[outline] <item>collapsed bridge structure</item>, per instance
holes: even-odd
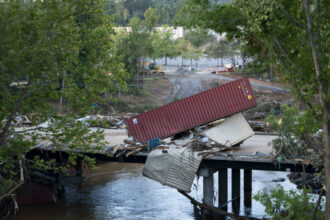
[[[200,133],[190,132],[199,138],[192,141],[203,142],[200,138],[203,134],[214,142],[221,143],[214,146],[226,145],[228,137],[232,138],[231,145],[235,144],[251,135],[251,132],[240,132],[243,128],[247,130],[246,122],[240,112],[256,106],[256,101],[248,78],[242,78],[181,100],[129,118],[125,122],[127,126],[128,135],[133,136],[137,143],[119,144],[124,146],[113,145],[101,152],[82,152],[83,154],[101,161],[116,161],[136,163],[146,163],[143,171],[144,175],[163,184],[177,189],[181,192],[186,193],[190,191],[192,182],[196,174],[203,177],[203,204],[213,207],[214,195],[214,173],[218,172],[218,210],[227,212],[228,204],[232,204],[233,213],[240,214],[241,188],[241,176],[244,176],[244,204],[245,208],[251,208],[252,198],[252,170],[263,170],[276,171],[299,172],[303,170],[307,172],[315,172],[311,165],[306,165],[296,160],[284,161],[278,161],[274,155],[264,149],[260,152],[256,152],[251,145],[240,146],[241,151],[245,146],[251,147],[250,152],[225,152],[219,151],[208,153],[206,157],[199,151],[190,151],[189,146],[177,144],[173,147],[167,144],[148,152],[142,152],[141,149],[146,149],[146,145],[140,142],[149,142],[155,139],[163,139],[206,124]],[[42,158],[58,158],[62,161],[64,155],[68,156],[65,150],[40,147],[36,147],[26,154],[26,158],[32,158],[38,155]],[[228,200],[228,169],[231,169],[231,200]],[[76,165],[77,177],[82,176],[82,162]],[[241,175],[240,170],[244,170],[244,175]],[[139,147],[129,148],[135,144]],[[212,147],[209,140],[208,144]],[[111,153],[110,157],[107,152]]]
[[[203,153],[192,150],[189,146],[163,147],[152,151],[148,154],[143,171],[144,175],[160,183],[177,189],[188,198],[191,198],[186,193],[190,191],[194,178],[196,174],[203,177],[203,202],[213,210],[214,188],[214,173],[218,171],[218,209],[220,214],[227,213],[228,203],[231,203],[235,219],[240,212],[241,185],[241,169],[244,169],[244,206],[247,208],[245,214],[249,215],[252,202],[252,170],[297,171],[303,166],[293,161],[276,163],[271,152],[257,152],[248,155],[231,153],[219,153],[222,151],[214,151],[206,156],[202,157]],[[203,92],[132,117],[126,120],[128,135],[133,136],[136,141],[143,142],[148,142],[158,139],[164,139],[200,126],[213,124],[197,136],[203,134],[224,147],[228,141],[232,145],[251,137],[254,133],[240,112],[256,106],[256,102],[251,85],[248,78],[242,78]],[[232,198],[228,202],[228,168],[231,169],[232,187]],[[218,120],[225,118],[225,122]],[[196,200],[191,202],[195,204]]]
[[[211,123],[221,119],[226,118],[226,123],[218,122],[216,126],[210,129],[206,130],[203,134],[211,138],[220,145],[225,146],[229,143],[230,146],[251,137],[254,133],[242,115],[238,113],[256,106],[256,101],[250,84],[248,78],[243,78],[197,94],[163,106],[130,118],[126,120],[128,135],[133,137],[138,141],[143,142],[152,141],[156,139],[163,139],[197,127]],[[213,205],[213,171],[207,169],[206,172],[200,166],[203,159],[203,152],[197,152],[190,146],[170,147],[166,150],[160,149],[156,149],[149,153],[143,172],[144,175],[160,183],[177,189],[182,192],[190,192],[193,181],[196,174],[204,176],[204,182],[205,202],[209,205]],[[227,196],[223,196],[221,203],[227,202]],[[227,182],[227,177],[223,177],[222,182]],[[249,171],[250,181],[253,174]],[[213,148],[210,152],[218,152]],[[227,188],[227,183],[222,185]],[[234,180],[235,184],[240,180]]]

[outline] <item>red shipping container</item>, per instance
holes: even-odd
[[[133,136],[138,141],[145,142],[154,138],[158,138],[162,139],[198,126],[206,124],[256,106],[256,101],[250,84],[248,78],[244,78],[237,80],[200,93],[180,100],[138,115],[130,118],[125,121],[129,136]]]

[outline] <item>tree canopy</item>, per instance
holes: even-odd
[[[151,7],[158,11],[159,18],[156,24],[157,26],[168,25],[173,25],[174,21],[174,17],[184,4],[186,0],[123,0],[117,1],[113,0],[109,0],[106,5],[106,10],[109,14],[114,16],[116,25],[119,26],[128,26],[129,22],[132,17],[136,17],[143,21],[145,17],[144,14],[146,10]]]
[[[220,33],[226,32],[228,39],[234,39],[242,42],[242,50],[258,61],[269,66],[276,68],[277,74],[281,75],[298,100],[305,104],[306,108],[303,117],[310,123],[302,129],[306,132],[312,134],[316,128],[323,128],[323,139],[325,154],[321,153],[319,156],[324,159],[327,192],[330,191],[330,146],[329,142],[330,134],[329,128],[330,124],[330,85],[329,56],[330,31],[329,27],[330,23],[329,5],[327,1],[323,0],[312,1],[306,0],[285,1],[257,0],[246,1],[242,0],[234,0],[231,4],[214,1],[189,0],[182,10],[186,13],[194,14],[193,19],[188,20],[187,25],[213,29]],[[330,193],[327,193],[327,219],[330,219]]]
[[[89,112],[93,109],[92,103],[102,102],[102,95],[118,86],[125,86],[126,73],[123,65],[113,53],[111,38],[113,34],[111,18],[103,11],[104,1],[100,0],[94,1],[80,1],[68,0],[66,1],[1,1],[0,6],[0,139],[0,160],[6,165],[12,160],[19,160],[30,147],[36,145],[37,141],[41,138],[38,132],[32,133],[17,133],[14,128],[16,116],[27,116],[35,125],[48,119],[52,118],[51,123],[55,125],[47,131],[51,134],[58,133],[63,135],[63,139],[59,138],[55,144],[61,144],[72,149],[80,145],[90,146],[91,140],[102,145],[100,131],[90,135],[87,128],[83,128],[81,123],[74,123],[73,119]],[[59,116],[56,106],[60,99],[65,105],[65,111],[61,111]],[[111,77],[107,76],[107,72],[111,73]]]

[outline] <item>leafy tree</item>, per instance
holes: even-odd
[[[175,45],[176,51],[176,52],[180,57],[181,55],[181,66],[183,66],[183,62],[184,58],[188,58],[190,53],[191,53],[191,49],[188,48],[192,48],[191,47],[190,43],[186,40],[182,39],[178,39],[176,42],[176,47]]]
[[[1,174],[10,177],[16,176],[15,169],[18,160],[24,161],[24,154],[33,146],[47,140],[57,146],[66,148],[72,154],[72,158],[77,158],[76,148],[88,146],[92,143],[100,146],[104,145],[100,131],[90,133],[87,128],[83,128],[83,124],[76,122],[75,118],[83,115],[93,110],[92,103],[102,101],[102,94],[109,92],[115,84],[123,87],[125,83],[125,72],[122,64],[118,63],[117,57],[112,54],[111,36],[113,33],[110,19],[103,11],[104,4],[103,0],[90,1],[84,0],[80,1],[68,0],[66,1],[1,1],[0,6],[0,110],[0,159],[3,163]],[[46,128],[35,128],[35,132],[16,132],[14,128],[16,116],[26,115],[36,126],[38,122],[52,118],[50,125]],[[65,115],[58,115],[56,110],[52,107],[61,97],[64,101],[67,111]],[[65,136],[54,139],[54,134]],[[48,136],[41,135],[40,130],[44,131]],[[111,72],[111,77],[107,76],[106,71]]]
[[[125,63],[126,68],[131,75],[131,77],[135,76],[141,72],[143,65],[141,65],[144,61],[151,50],[151,36],[150,32],[146,29],[145,23],[138,18],[134,17],[130,19],[129,28],[131,29],[124,29],[118,32],[114,39],[116,47],[115,52],[117,56],[121,56],[121,60]]]
[[[184,37],[189,43],[187,53],[184,53],[184,58],[189,58],[191,61],[191,66],[192,64],[192,59],[198,60],[199,58],[202,54],[202,49],[201,47],[210,41],[211,36],[208,32],[208,31],[204,29],[197,28],[195,29],[188,30]]]
[[[271,125],[272,129],[279,132],[279,137],[273,140],[273,147],[276,151],[280,153],[280,158],[287,159],[296,158],[314,155],[312,154],[319,155],[322,151],[322,144],[318,135],[315,135],[307,137],[306,134],[316,134],[319,129],[319,124],[316,118],[310,116],[316,113],[314,112],[310,112],[306,113],[303,117],[299,115],[299,110],[295,107],[284,105],[281,105],[281,110],[283,113],[280,120],[273,114],[267,115],[266,121]]]
[[[192,29],[188,31],[187,32],[184,37],[187,40],[196,48],[199,48],[204,45],[208,42],[210,41],[211,36],[208,32],[207,30],[198,28],[196,29]]]
[[[237,45],[237,43],[223,39],[218,40],[214,39],[215,40],[212,40],[210,45],[206,48],[206,53],[208,56],[209,57],[217,59],[221,58],[221,66],[224,66],[223,61],[224,58],[229,58],[231,61],[233,66],[235,66],[235,57],[237,53],[236,51],[238,50]],[[219,60],[218,63],[219,65]]]
[[[175,40],[172,39],[172,29],[167,26],[163,26],[161,30],[156,31],[152,36],[152,41],[153,53],[149,56],[154,59],[161,58],[165,57],[165,65],[167,65],[167,58],[176,56],[175,44]]]
[[[158,10],[150,7],[145,11],[144,16],[145,21],[145,25],[146,29],[150,32],[153,31],[154,26],[157,24],[159,18],[158,14]]]
[[[172,21],[170,13],[171,9],[168,7],[162,7],[159,11],[159,18],[158,25],[168,25],[172,23]]]
[[[186,8],[187,11],[189,5],[190,13],[198,15],[190,24],[199,25],[206,28],[210,28],[218,32],[226,32],[229,37],[239,39],[244,43],[245,51],[260,61],[277,68],[279,74],[283,75],[291,90],[300,101],[311,109],[305,113],[311,112],[315,113],[312,117],[318,118],[317,122],[322,124],[323,132],[323,140],[325,153],[323,158],[324,162],[326,181],[326,191],[330,192],[330,132],[329,128],[330,124],[330,97],[329,93],[330,87],[329,54],[328,50],[330,41],[329,34],[330,34],[329,27],[330,22],[329,5],[326,0],[310,1],[306,0],[296,1],[276,1],[265,0],[259,1],[255,0],[249,1],[237,0],[230,4],[211,4],[210,1],[203,1],[191,0]],[[330,193],[327,193],[326,198],[327,219],[330,219]]]
[[[177,13],[184,4],[185,0],[123,0],[119,1],[115,0],[108,0],[105,6],[105,9],[109,15],[114,16],[116,25],[119,26],[126,26],[129,24],[129,20],[133,17],[137,17],[141,20],[145,20],[144,14],[147,9],[151,7],[158,11],[159,19],[156,24],[157,26],[166,25],[173,25],[173,20]]]
[[[190,66],[194,65],[193,64],[192,61],[195,60],[200,60],[198,59],[202,56],[203,52],[200,48],[196,48],[194,45],[189,42],[187,42],[187,49],[182,51],[184,52],[180,55],[185,59],[190,59]]]
[[[128,0],[124,1],[124,6],[129,12],[132,16],[133,17],[137,17],[142,20],[143,20],[145,16],[144,17],[145,12],[148,8],[153,7],[153,2],[150,0]]]
[[[115,46],[115,54],[125,65],[125,67],[130,74],[131,78],[129,82],[134,84],[136,78],[141,79],[137,81],[138,87],[143,88],[143,83],[144,65],[148,57],[152,57],[154,53],[154,49],[152,46],[152,36],[154,32],[154,27],[157,22],[158,17],[157,14],[157,9],[150,8],[145,11],[144,20],[142,20],[137,17],[130,18],[129,27],[121,29],[114,38]]]
[[[323,211],[318,208],[316,210],[314,218],[313,217],[314,212],[315,208],[316,198],[315,196],[311,196],[311,191],[304,189],[300,192],[298,192],[291,190],[287,192],[280,186],[268,192],[269,191],[263,191],[258,193],[253,197],[258,201],[259,201],[266,207],[265,210],[268,215],[274,220],[287,219],[299,219],[303,220],[316,219],[323,220],[325,216]]]
[[[152,9],[154,4],[152,0],[122,0],[124,1],[109,0],[105,5],[105,9],[109,15],[113,15],[114,16],[116,25],[124,26],[128,25],[131,18],[136,17],[140,19],[140,20],[144,20],[144,14],[147,9],[151,7],[152,7]]]

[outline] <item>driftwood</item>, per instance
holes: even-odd
[[[126,156],[126,158],[130,156],[131,155],[133,155],[139,152],[145,148],[143,147],[136,149],[127,153]]]
[[[126,153],[126,158],[139,152],[146,148],[145,146],[129,146],[125,147],[124,145],[117,145],[112,148],[112,154],[115,155],[117,153],[116,157],[118,157]],[[130,152],[127,152],[128,151]]]
[[[193,205],[198,206],[201,208],[206,209],[210,211],[214,212],[221,215],[230,217],[234,219],[241,220],[260,220],[260,219],[252,217],[245,216],[241,216],[236,214],[227,212],[223,210],[210,206],[203,203],[201,203],[197,201],[186,193],[186,192],[179,190],[177,191],[182,194],[184,196],[190,200]],[[262,218],[265,219],[267,218]]]

